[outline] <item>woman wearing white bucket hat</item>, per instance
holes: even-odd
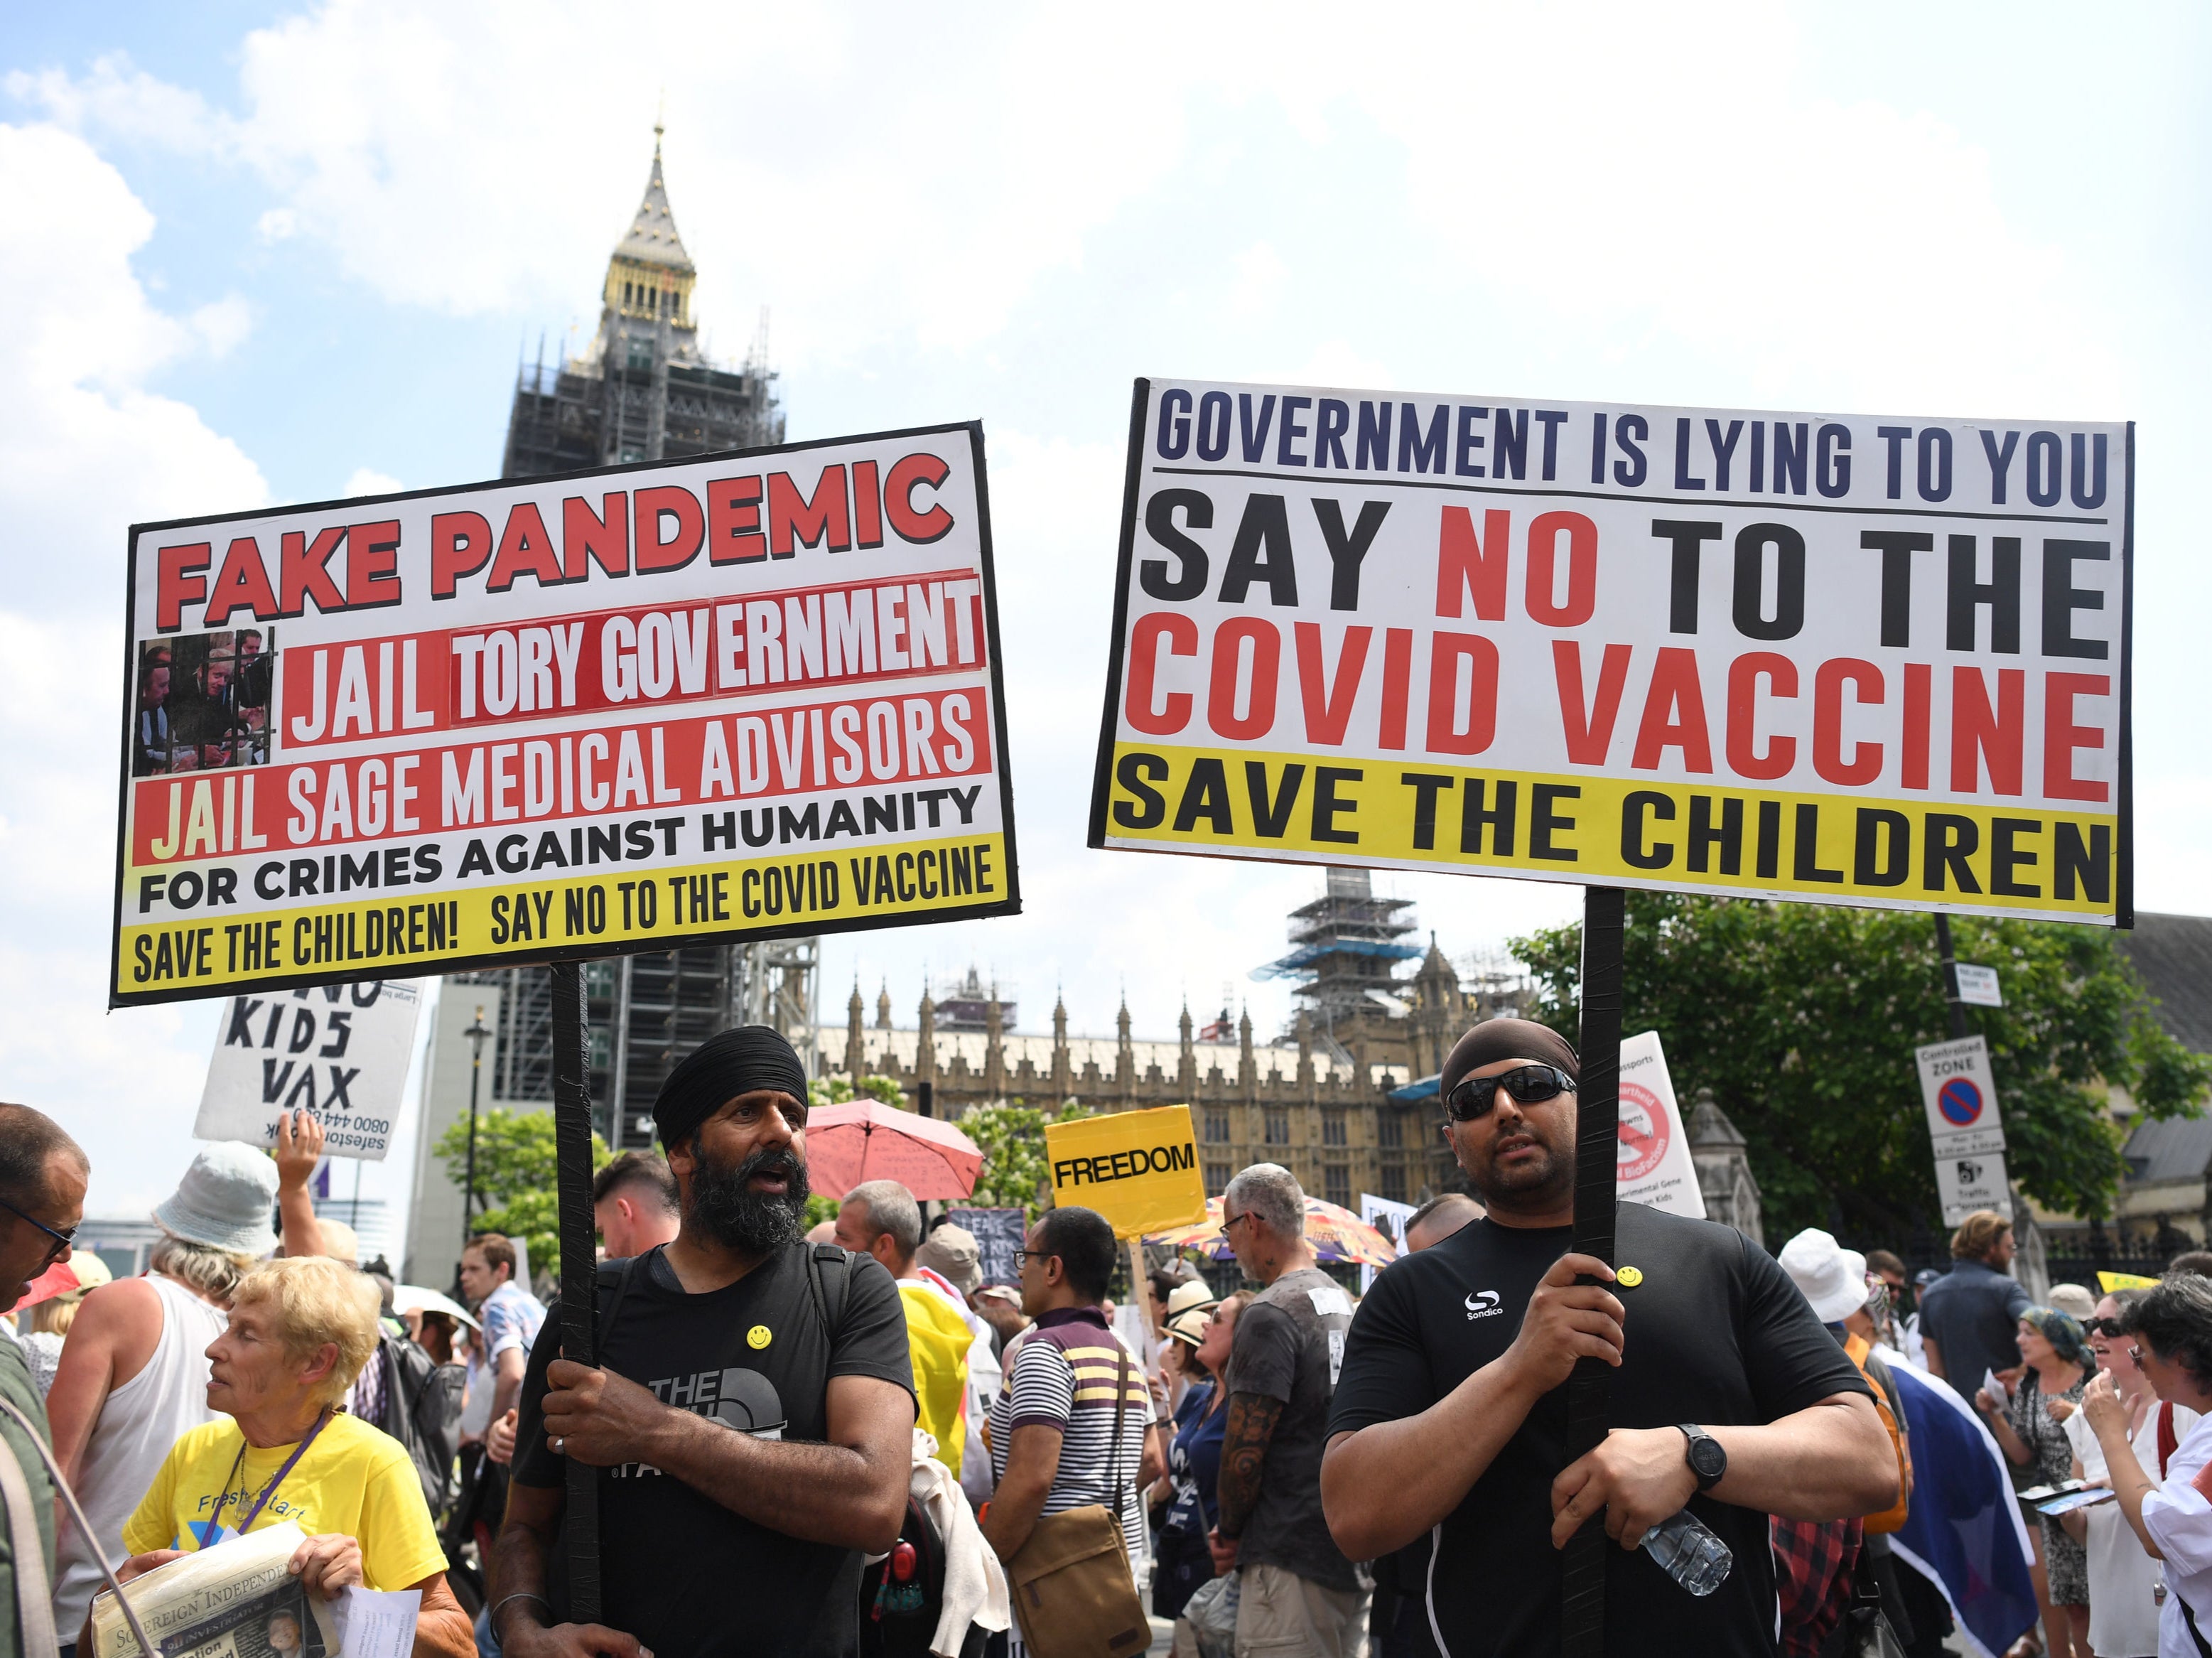
[[[210,1367],[204,1350],[223,1332],[232,1293],[245,1272],[277,1242],[270,1222],[278,1186],[278,1166],[260,1148],[227,1141],[207,1145],[195,1157],[175,1192],[152,1212],[163,1231],[144,1276],[115,1281],[88,1293],[70,1330],[48,1402],[55,1451],[82,1501],[94,1538],[65,1526],[59,1544],[60,1572],[54,1602],[57,1629],[75,1631],[103,1579],[94,1543],[114,1565],[128,1558],[120,1533],[173,1443],[187,1431],[215,1418],[204,1402]]]

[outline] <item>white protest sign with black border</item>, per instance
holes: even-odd
[[[369,980],[276,994],[235,997],[224,1007],[193,1133],[196,1137],[273,1146],[281,1114],[304,1108],[324,1127],[326,1156],[383,1162],[402,1104],[422,999],[416,982]]]
[[[133,527],[131,536],[121,789],[111,1005],[1017,913],[1019,909],[981,428],[969,423]]]
[[[1135,383],[1109,663],[1088,836],[1091,846],[2132,925],[2130,675],[2133,427],[2109,422],[1905,417],[1453,396],[1159,379]]]

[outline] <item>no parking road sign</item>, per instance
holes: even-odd
[[[2003,1139],[1997,1096],[1991,1079],[1985,1041],[1981,1036],[1920,1047],[1915,1050],[1947,1224],[1954,1225],[1975,1209],[1991,1206],[1989,1193],[2004,1191]]]

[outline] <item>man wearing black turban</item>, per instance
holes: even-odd
[[[1474,1027],[1457,1043],[1438,1078],[1448,1141],[1486,1215],[1388,1268],[1363,1302],[1347,1338],[1321,1475],[1324,1513],[1346,1556],[1374,1559],[1435,1532],[1425,1625],[1443,1652],[1455,1655],[1557,1654],[1559,1645],[1563,1545],[1593,1516],[1622,1547],[1607,1552],[1606,1647],[1613,1658],[1656,1652],[1771,1658],[1776,1602],[1768,1515],[1823,1521],[1875,1512],[1896,1500],[1896,1461],[1864,1382],[1772,1258],[1734,1230],[1625,1202],[1616,1216],[1618,1268],[1571,1252],[1579,1060],[1567,1042],[1540,1023],[1500,1017]],[[1680,1588],[1638,1545],[1649,1529],[1687,1507],[1734,1554],[1727,1580],[1701,1599]],[[1605,1443],[1569,1465],[1565,1382],[1582,1357],[1614,1365]]]
[[[678,1189],[683,1220],[675,1241],[600,1271],[599,1368],[559,1357],[559,1321],[548,1321],[526,1379],[507,1520],[495,1551],[492,1591],[495,1633],[510,1658],[638,1658],[653,1652],[732,1658],[751,1653],[843,1655],[856,1651],[860,1552],[888,1552],[904,1517],[915,1414],[905,1318],[895,1281],[877,1261],[830,1248],[818,1253],[797,1236],[806,1199],[807,1079],[796,1052],[778,1031],[756,1025],[717,1033],[672,1068],[653,1105],[656,1127]],[[599,1468],[602,1624],[583,1626],[567,1620],[566,1552],[558,1541],[568,1458]]]

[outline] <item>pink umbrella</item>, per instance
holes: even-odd
[[[971,1194],[981,1171],[981,1151],[968,1136],[949,1123],[900,1109],[871,1099],[814,1108],[808,1114],[806,1141],[809,1185],[814,1193],[837,1199],[865,1181],[876,1179],[896,1180],[921,1200],[963,1199]]]

